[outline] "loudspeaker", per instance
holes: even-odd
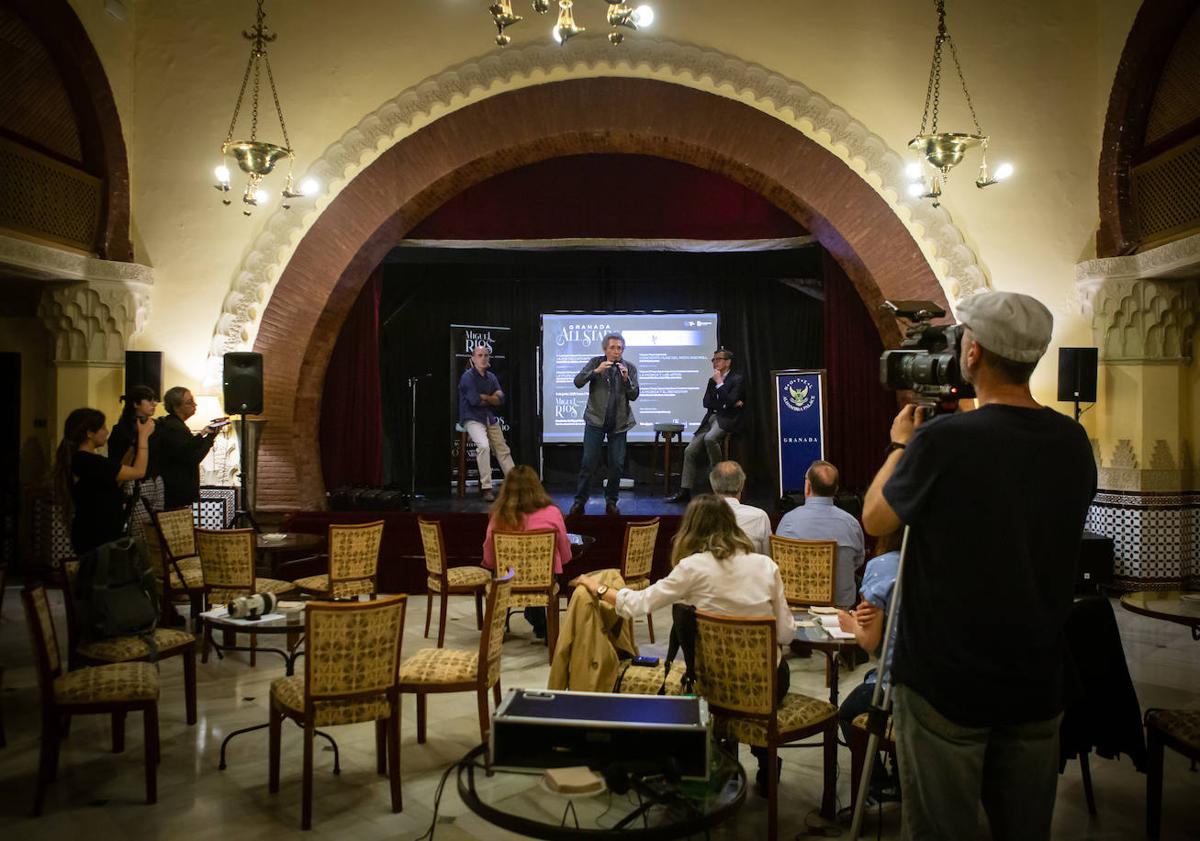
[[[141,385],[149,387],[160,399],[162,395],[162,352],[152,351],[125,351],[125,362],[124,388],[127,393],[131,386]]]
[[[225,412],[229,414],[261,414],[263,410],[263,354],[251,352],[230,352],[223,355],[223,396]]]
[[[1085,347],[1078,348],[1064,347],[1059,349],[1058,388],[1057,400],[1064,402],[1075,402],[1096,403],[1098,360],[1098,349]]]

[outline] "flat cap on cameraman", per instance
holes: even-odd
[[[997,291],[978,294],[967,298],[958,305],[956,314],[959,321],[970,329],[976,341],[986,349],[1006,359],[1021,363],[1037,362],[1044,354],[1050,343],[1053,325],[1053,316],[1043,304],[1031,296],[1010,292]]]

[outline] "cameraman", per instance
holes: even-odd
[[[957,311],[964,330],[959,357],[964,379],[975,385],[978,409],[922,422],[924,413],[906,405],[892,424],[890,452],[866,495],[863,523],[868,533],[879,537],[905,524],[911,527],[903,575],[900,618],[905,632],[897,637],[894,661],[894,719],[904,805],[905,836],[916,840],[976,838],[981,798],[996,841],[1049,839],[1056,790],[1058,725],[1071,688],[1065,680],[1064,625],[1071,606],[1083,522],[1096,488],[1096,466],[1086,434],[1078,424],[1033,400],[1027,381],[1051,340],[1053,316],[1038,300],[1017,293],[993,292],[966,298]]]

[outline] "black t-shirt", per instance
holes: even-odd
[[[911,529],[902,585],[901,626],[894,663],[895,680],[918,692],[947,718],[970,727],[1046,720],[1064,709],[1065,623],[1070,610],[1084,518],[1096,490],[1097,472],[1091,448],[1082,426],[1050,409],[991,404],[970,412],[936,418],[919,426],[882,493],[891,507]]]
[[[72,457],[71,468],[76,481],[72,488],[74,515],[71,526],[72,545],[78,556],[100,545],[120,538],[123,532],[126,503],[126,498],[117,481],[121,465],[97,454],[77,450]]]

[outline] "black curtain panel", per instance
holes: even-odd
[[[820,368],[823,343],[822,248],[813,246],[782,251],[723,254],[610,251],[539,252],[396,248],[385,264],[379,311],[380,364],[383,411],[385,482],[407,488],[412,464],[410,441],[411,377],[417,377],[416,446],[416,487],[443,491],[450,486],[450,437],[456,419],[449,393],[449,324],[454,323],[511,327],[505,389],[516,405],[510,440],[516,462],[537,465],[540,431],[537,358],[541,313],[566,310],[595,311],[685,310],[719,312],[721,342],[737,354],[736,368],[749,376],[751,415],[741,442],[741,453],[756,499],[774,496],[775,473],[769,372],[782,367]],[[570,484],[579,463],[581,445],[547,446],[544,467],[547,485]],[[650,480],[651,446],[632,446],[627,474],[642,482]]]

